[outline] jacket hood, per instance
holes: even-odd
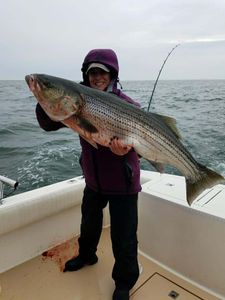
[[[86,73],[88,66],[92,63],[100,63],[104,65],[110,69],[110,71],[112,78],[117,80],[119,72],[119,66],[117,56],[115,52],[111,49],[93,49],[88,53],[84,59],[81,70],[83,74],[83,77],[84,83],[87,83],[87,77]]]

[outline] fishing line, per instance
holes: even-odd
[[[157,84],[162,71],[169,57],[172,53],[180,44],[177,44],[176,46],[172,48],[172,49],[168,54],[161,67],[158,74],[156,81],[155,81],[151,96],[149,102],[148,106],[147,111],[149,111],[152,100]]]

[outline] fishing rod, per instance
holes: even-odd
[[[156,81],[155,81],[151,96],[149,102],[148,106],[147,111],[149,111],[151,103],[156,87],[160,76],[164,66],[165,66],[165,64],[169,57],[172,53],[180,44],[177,44],[177,45],[172,48],[172,49],[168,54],[161,67],[158,74]]]

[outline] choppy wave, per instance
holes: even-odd
[[[75,151],[74,148],[62,145],[51,145],[46,144],[46,145],[37,149],[35,155],[31,155],[30,159],[25,159],[21,165],[17,167],[18,175],[18,181],[23,183],[23,188],[26,189],[35,188],[61,180],[65,180],[67,179],[82,174],[79,165],[79,151]]]

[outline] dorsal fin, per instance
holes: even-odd
[[[173,118],[168,116],[157,114],[154,113],[156,116],[163,120],[165,124],[169,127],[178,139],[182,139],[182,138],[176,125],[176,119]]]

